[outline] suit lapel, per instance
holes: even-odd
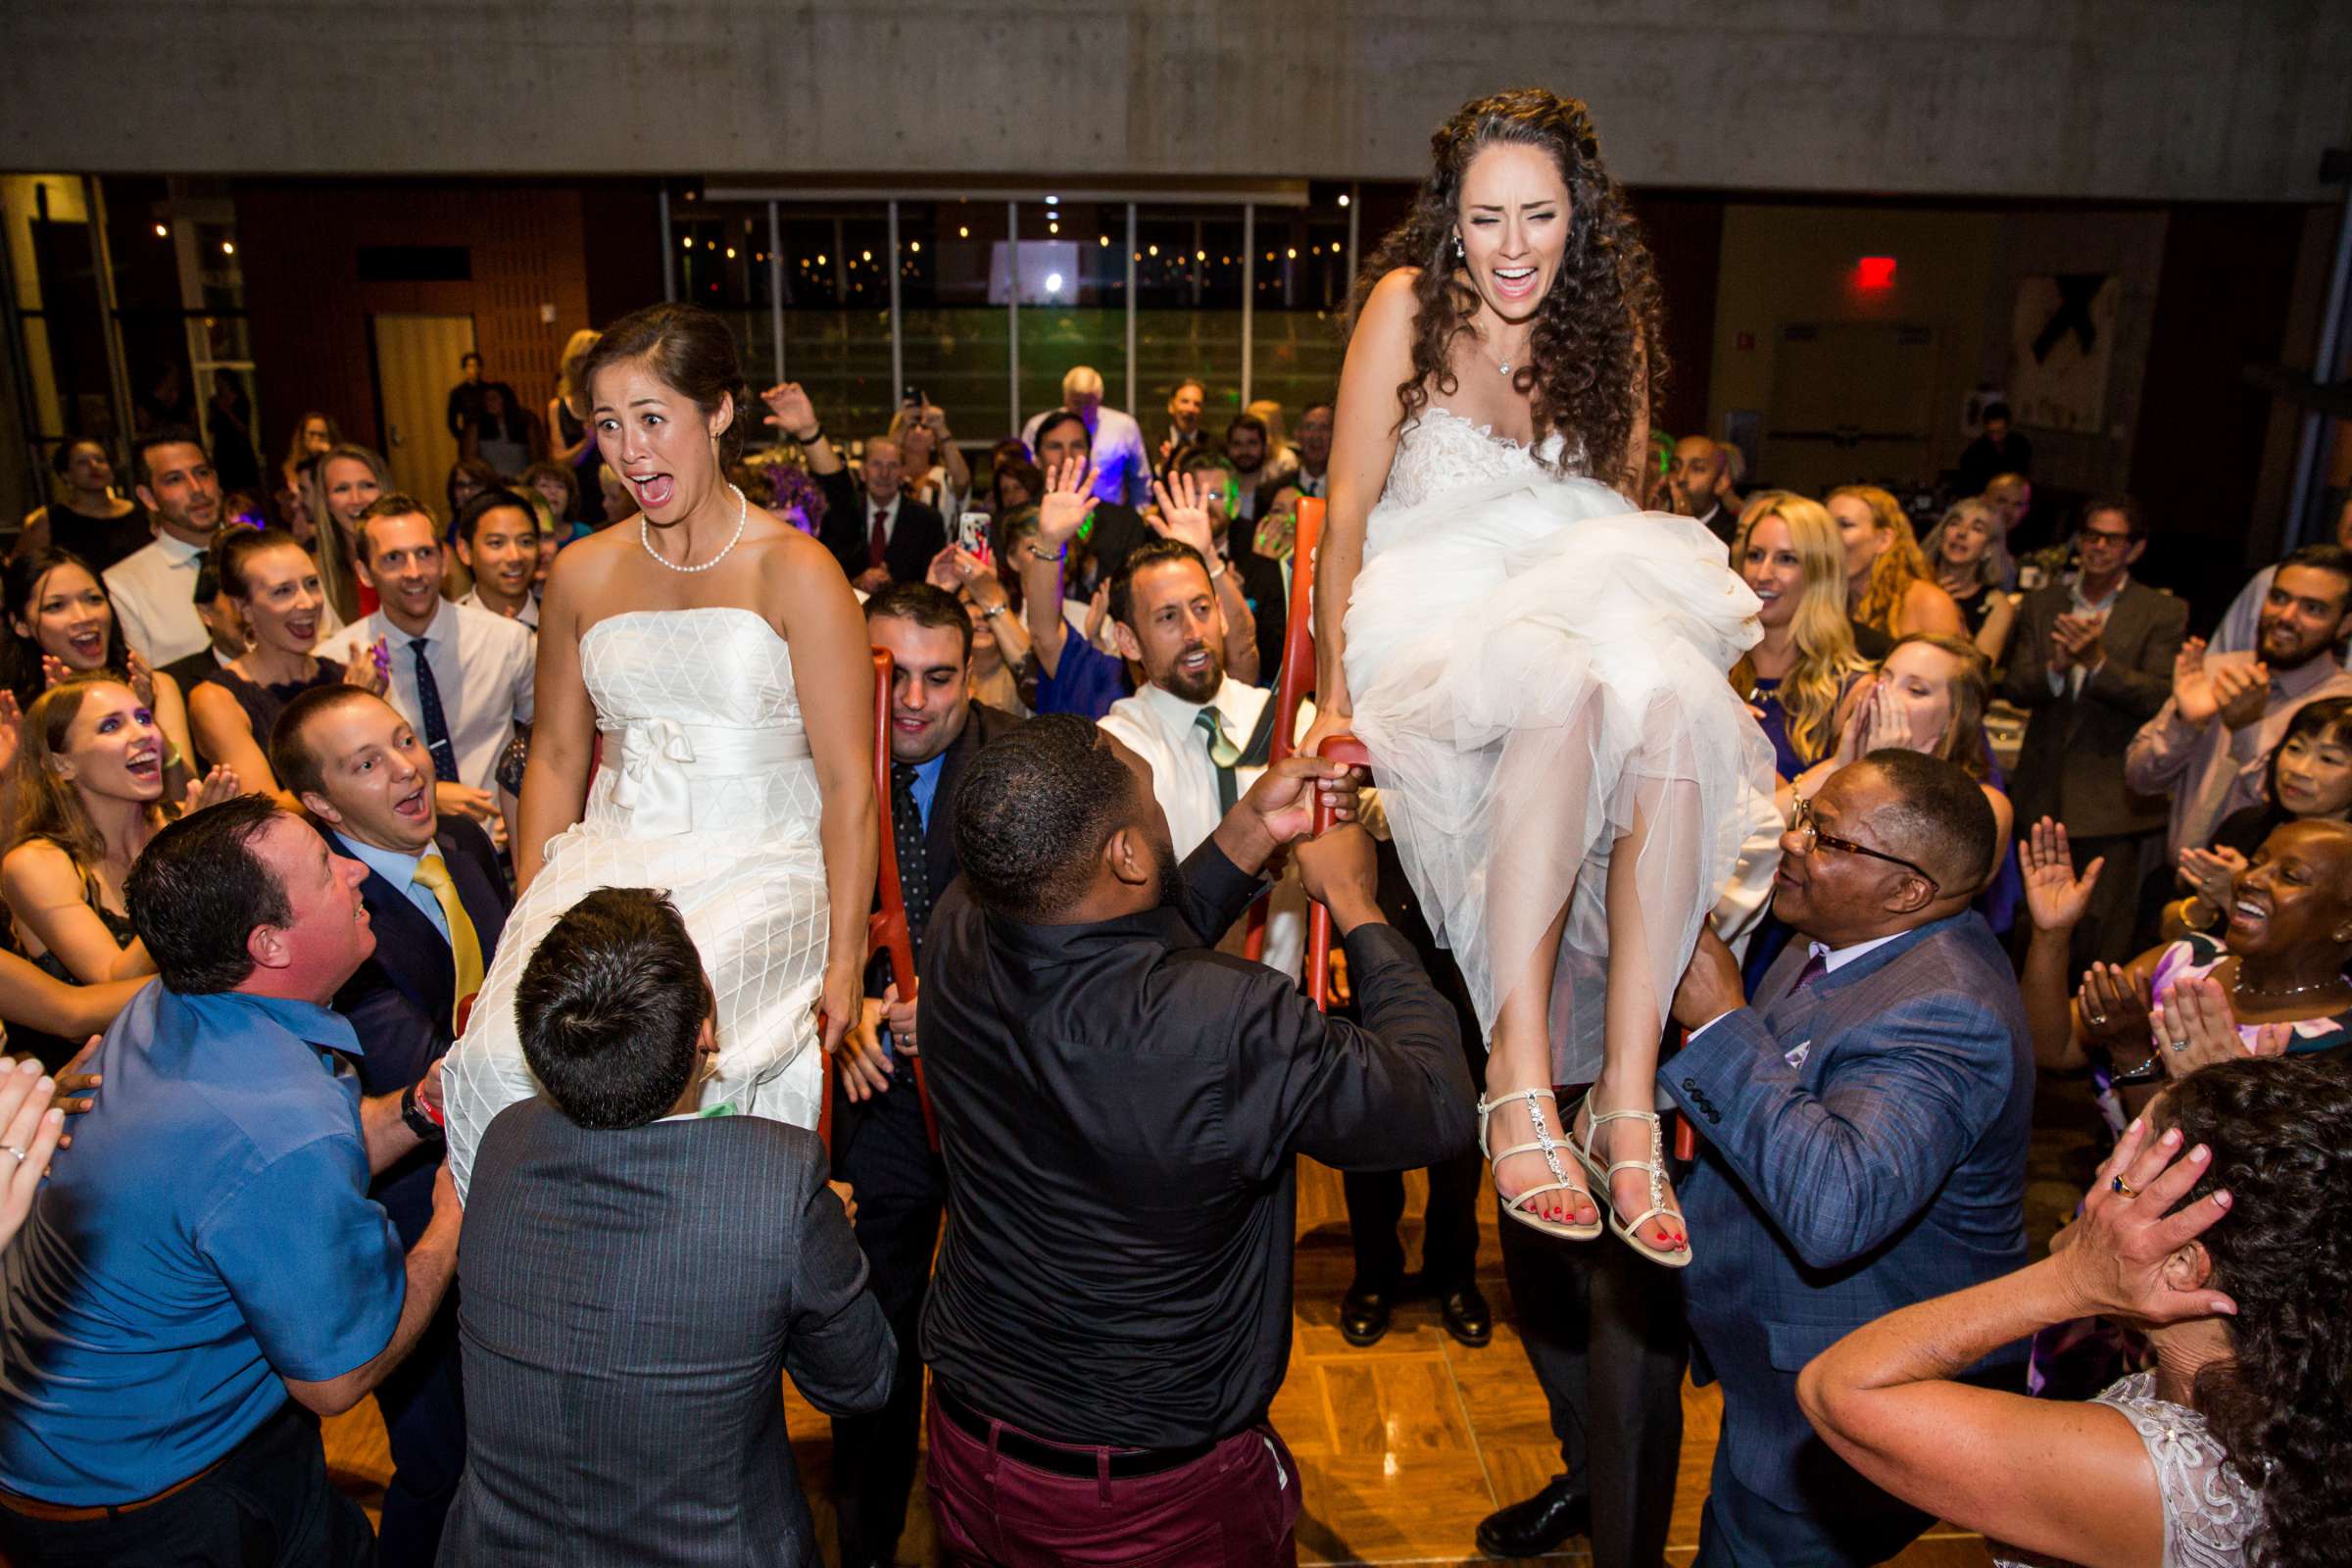
[[[385,877],[370,867],[361,889],[376,941],[376,962],[388,980],[428,1017],[447,1019],[454,1004],[454,976],[447,944],[427,916]],[[421,955],[436,955],[438,962],[427,964]]]

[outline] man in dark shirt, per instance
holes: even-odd
[[[1180,868],[1145,764],[1108,734],[1070,714],[1034,718],[973,759],[956,795],[956,838],[964,875],[932,914],[921,965],[924,1048],[949,1175],[948,1221],[924,1322],[923,1352],[933,1371],[928,1476],[940,1537],[951,1554],[1019,1563],[1085,1548],[1103,1559],[1261,1564],[1287,1560],[1299,1502],[1295,1466],[1265,1419],[1289,1354],[1296,1153],[1349,1169],[1429,1165],[1472,1145],[1472,1092],[1452,1012],[1378,910],[1373,845],[1352,823],[1303,842],[1318,792],[1351,815],[1347,770],[1313,758],[1288,759],[1267,771]],[[1342,931],[1364,1024],[1324,1017],[1278,973],[1208,948],[1261,890],[1266,859],[1290,841],[1303,879]]]
[[[1992,402],[1983,410],[1981,435],[1964,450],[1958,461],[1957,496],[1980,496],[1995,477],[2008,472],[2031,477],[2034,458],[2031,441],[2013,429],[2011,410],[2005,402]]]

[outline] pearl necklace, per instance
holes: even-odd
[[[2241,1000],[2250,996],[2267,999],[2286,999],[2338,988],[2345,983],[2343,977],[2339,976],[2294,986],[2267,986],[2253,987],[2245,984],[2242,959],[2237,970],[2233,975],[2231,987],[2232,997]]]
[[[709,571],[725,560],[743,536],[748,518],[748,497],[730,484],[739,501],[738,520],[729,542],[708,562],[698,565],[683,565],[671,563],[660,554],[650,542],[649,520],[642,513],[640,518],[640,542],[646,553],[659,564],[671,570],[683,573],[699,573]]]

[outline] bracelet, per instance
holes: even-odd
[[[2202,895],[2193,894],[2180,901],[2179,914],[2182,927],[2187,930],[2200,933],[2208,932],[2223,912],[2217,907],[2202,923],[2193,922],[2187,917],[2190,906],[2202,901]]]
[[[403,1092],[400,1103],[400,1114],[405,1125],[423,1142],[437,1142],[444,1139],[445,1134],[441,1119],[420,1103],[417,1095],[417,1084],[412,1083]]]
[[[1229,569],[1229,564],[1220,559],[1217,564],[1215,569],[1208,573],[1208,580],[1213,584],[1226,574]]]
[[[1005,612],[1007,606],[1004,604],[998,604],[984,610],[981,613],[981,619],[986,620],[999,616]]]
[[[794,440],[805,448],[811,446],[824,438],[824,427],[820,424],[816,429],[806,436],[794,436]]]
[[[2152,1053],[2146,1059],[2135,1067],[2124,1072],[2110,1072],[2110,1082],[2117,1086],[2133,1085],[2157,1080],[2164,1076],[2159,1066],[2160,1054]]]

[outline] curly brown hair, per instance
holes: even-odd
[[[1541,301],[1526,362],[1513,372],[1514,389],[1529,396],[1537,447],[1554,430],[1564,433],[1567,459],[1621,486],[1634,476],[1614,471],[1628,462],[1638,411],[1650,409],[1668,368],[1661,341],[1661,296],[1651,261],[1622,188],[1607,174],[1587,105],[1541,88],[1522,88],[1470,102],[1432,137],[1432,167],[1406,219],[1384,238],[1355,283],[1349,313],[1350,324],[1379,281],[1396,269],[1418,268],[1411,379],[1399,383],[1399,430],[1428,405],[1430,387],[1451,394],[1450,347],[1470,326],[1480,298],[1451,256],[1465,172],[1479,152],[1495,145],[1530,145],[1549,153],[1570,195],[1570,232],[1561,270]]]
[[[2233,1298],[2238,1312],[2227,1320],[2233,1355],[2199,1373],[2192,1396],[2233,1468],[2262,1494],[2263,1527],[2250,1542],[2247,1561],[2259,1568],[2313,1568],[2341,1560],[2343,1521],[2352,1517],[2352,1446],[2343,1415],[2352,1398],[2352,1337],[2345,1333],[2347,1296],[2352,1296],[2352,1211],[2341,1199],[2352,1178],[2352,1068],[2332,1054],[2219,1063],[2173,1085],[2150,1110],[2150,1130],[2178,1126],[2185,1148],[2204,1142],[2214,1152],[2207,1175],[2192,1189],[2192,1201],[2226,1186],[2232,1198],[2230,1212],[2200,1239],[2212,1262],[2211,1285]]]

